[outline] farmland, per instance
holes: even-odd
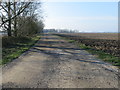
[[[96,51],[98,51],[98,50],[106,53],[107,54],[117,57],[119,57],[119,49],[118,40],[119,42],[118,38],[118,34],[116,33],[63,33],[61,34],[57,34],[60,36],[67,38],[67,39],[77,41],[77,43],[87,46],[87,48],[89,47]]]
[[[118,33],[71,33],[65,34],[64,32],[64,35],[79,36],[78,37],[80,36],[92,39],[99,39],[112,40],[118,40]]]

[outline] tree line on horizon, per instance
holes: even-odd
[[[77,30],[73,30],[65,29],[44,29],[44,33],[74,33],[79,32]]]
[[[8,2],[0,2],[0,28],[2,28],[2,32],[3,31],[7,33],[7,36],[12,36],[16,37],[21,36],[29,36],[42,32],[42,31],[44,27],[43,19],[42,14],[41,6],[41,2],[22,2],[22,0],[18,2],[15,2],[15,0],[8,0]]]

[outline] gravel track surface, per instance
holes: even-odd
[[[94,56],[90,54],[86,51],[77,47],[77,46],[62,39],[60,37],[48,34],[45,34],[38,42],[35,46],[34,46],[28,51],[23,54],[18,58],[12,62],[2,67],[2,84],[3,88],[118,88],[118,79],[117,75],[118,71],[118,68],[102,61],[98,59]]]

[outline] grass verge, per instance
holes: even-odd
[[[116,57],[110,54],[104,52],[100,50],[97,50],[89,46],[87,46],[84,44],[78,42],[74,40],[69,40],[71,39],[67,38],[61,37],[66,40],[70,43],[74,43],[82,49],[84,49],[90,53],[96,56],[98,57],[96,58],[99,58],[106,62],[108,62],[114,65],[115,66],[116,66],[120,67],[120,58],[118,57]]]
[[[24,43],[22,39],[20,40],[19,38],[19,42],[15,43],[16,44],[9,46],[11,47],[3,47],[2,50],[2,60],[0,60],[0,65],[2,65],[12,61],[13,60],[17,58],[23,53],[29,49],[31,48],[29,47],[31,47],[40,39],[40,35],[36,35],[32,37],[26,37],[26,40],[24,40]]]

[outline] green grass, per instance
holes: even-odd
[[[2,65],[12,61],[13,60],[17,58],[23,53],[29,49],[30,49],[30,47],[34,45],[40,38],[40,35],[36,35],[32,37],[29,37],[29,40],[25,42],[19,43],[21,42],[17,43],[16,44],[16,45],[11,46],[13,47],[4,47],[2,51],[2,60],[0,60],[0,65]]]
[[[74,40],[68,40],[69,43],[74,43],[76,41]]]
[[[68,39],[69,38],[65,38],[65,40],[66,40],[70,43],[74,43],[82,49],[84,49],[90,53],[96,56],[98,57],[96,58],[99,58],[106,62],[108,62],[116,66],[119,66],[120,68],[120,58],[118,57],[116,57],[110,54],[104,52],[100,50],[97,50],[89,46],[84,45],[86,44],[78,43],[77,41]]]
[[[92,48],[87,46],[81,47],[81,46],[80,44],[80,48],[82,48],[86,50],[92,54],[97,56],[99,58],[105,61],[105,62],[109,62],[114,65],[116,66],[120,66],[120,62],[119,58],[104,52],[99,50],[96,50]]]

